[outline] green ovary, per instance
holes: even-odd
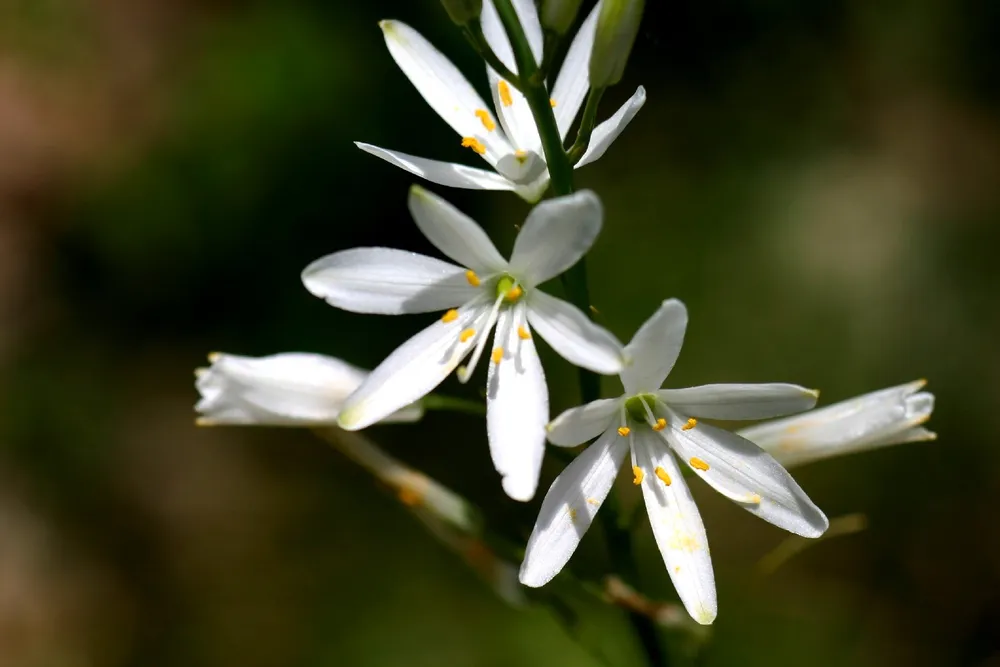
[[[656,400],[655,396],[651,394],[641,394],[632,397],[626,400],[625,405],[626,410],[632,419],[643,424],[648,423],[648,415],[643,404],[643,400],[649,407],[652,410]]]
[[[516,283],[515,279],[508,275],[503,275],[498,281],[496,285],[496,297],[503,295],[505,303],[516,303],[523,295],[523,289]]]

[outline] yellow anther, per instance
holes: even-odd
[[[423,500],[423,494],[419,491],[413,488],[404,486],[399,489],[397,494],[400,501],[406,506],[413,507],[420,505]]]
[[[470,148],[478,154],[483,155],[486,153],[486,148],[483,143],[474,137],[463,137],[461,144],[464,147]]]
[[[450,309],[441,318],[442,322],[449,323],[454,321],[458,318],[459,312],[455,309]]]
[[[617,429],[618,434],[623,437],[628,436],[631,432],[630,428],[626,426],[622,426]]]
[[[503,106],[510,107],[513,103],[511,92],[509,85],[506,81],[500,80],[498,83],[498,92]]]
[[[519,286],[515,286],[506,292],[505,297],[507,301],[511,302],[515,301],[520,298],[523,294],[523,289]]]
[[[462,343],[466,342],[476,334],[475,330],[471,328],[467,328],[461,332],[459,338]]]
[[[689,430],[694,428],[697,424],[697,420],[693,418],[689,418],[685,424],[682,428],[682,430]]]
[[[514,153],[515,157],[520,158],[525,158],[528,154],[526,150],[522,149],[517,149]]]
[[[662,431],[666,427],[667,423],[664,418],[659,418],[656,422],[652,427],[653,431]]]
[[[519,326],[517,331],[518,335],[521,340],[527,340],[531,338],[531,335],[523,325]]]
[[[709,464],[697,457],[692,457],[689,462],[692,467],[702,471],[708,471],[710,468]]]
[[[502,347],[498,347],[493,350],[491,357],[494,364],[498,364],[502,361],[504,353],[504,349]]]
[[[550,103],[550,107],[555,108],[557,105],[557,103],[555,99],[554,98],[550,98],[549,103]]]
[[[595,506],[600,504],[598,500],[594,498],[591,497],[586,499],[587,504],[595,505]]]
[[[657,466],[654,471],[656,476],[667,486],[671,485],[672,481],[668,473],[661,467]]]
[[[480,279],[476,273],[472,270],[466,270],[465,276],[469,284],[474,287],[478,287],[481,283]]]
[[[575,521],[577,517],[577,510],[574,508],[568,508],[568,513],[571,521]]]
[[[633,466],[632,470],[634,475],[633,484],[636,485],[640,485],[644,478],[644,473],[642,469],[637,466]]]
[[[474,112],[476,117],[479,119],[487,131],[491,132],[496,129],[496,125],[489,113],[489,112],[484,109],[479,109]]]

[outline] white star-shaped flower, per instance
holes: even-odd
[[[548,186],[549,178],[541,142],[529,105],[523,95],[488,66],[487,72],[496,115],[456,67],[415,30],[400,21],[386,20],[380,23],[390,54],[426,101],[460,136],[462,145],[471,149],[488,162],[493,171],[423,158],[358,142],[358,147],[431,182],[452,187],[488,190],[512,190],[531,203],[537,201]],[[581,27],[568,51],[552,91],[551,103],[561,136],[565,138],[589,90],[588,66],[600,6],[599,2]],[[645,103],[645,90],[641,87],[611,118],[595,126],[588,149],[576,165],[581,167],[600,158]],[[491,0],[484,0],[481,22],[485,37],[499,59],[513,72],[517,72],[509,41]],[[543,34],[533,0],[513,0],[536,61],[542,57]]]
[[[309,291],[337,307],[360,313],[401,314],[446,310],[440,319],[392,352],[347,400],[338,420],[341,427],[355,431],[382,419],[430,392],[471,353],[473,359],[457,373],[461,381],[466,382],[486,346],[490,331],[496,326],[487,382],[487,427],[492,458],[508,496],[528,501],[535,493],[544,449],[548,402],[545,379],[532,336],[533,329],[569,362],[599,373],[614,374],[622,369],[621,344],[613,335],[589,321],[575,306],[537,290],[538,285],[564,272],[581,258],[592,245],[601,227],[602,211],[598,198],[588,190],[541,203],[532,210],[516,238],[510,262],[503,258],[478,224],[440,198],[414,185],[409,196],[409,208],[420,230],[439,250],[461,266],[411,252],[385,248],[359,248],[338,252],[315,261],[303,271],[303,282]]]
[[[816,537],[828,528],[828,520],[791,477],[770,455],[738,435],[698,421],[694,416],[725,420],[761,419],[807,410],[815,404],[817,393],[792,384],[719,384],[680,389],[659,389],[679,355],[687,324],[687,312],[680,300],[666,300],[655,314],[642,326],[625,349],[626,365],[620,374],[626,393],[621,398],[600,400],[564,412],[548,426],[550,442],[560,446],[575,446],[599,435],[598,440],[578,456],[554,481],[544,500],[526,550],[519,577],[525,585],[537,587],[550,581],[570,558],[610,490],[625,457],[630,450],[635,484],[640,485],[656,542],[682,602],[695,620],[706,625],[714,620],[717,610],[714,576],[704,526],[675,456],[717,491],[763,519],[801,536]]]

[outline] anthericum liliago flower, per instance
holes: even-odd
[[[719,384],[680,389],[659,389],[679,355],[688,319],[684,304],[674,299],[665,301],[625,348],[625,366],[620,375],[626,394],[620,398],[599,400],[563,413],[547,427],[551,443],[570,447],[600,436],[558,476],[547,493],[526,549],[519,577],[525,585],[538,587],[552,579],[570,558],[610,490],[625,457],[630,450],[635,485],[640,485],[656,542],[682,602],[695,620],[706,625],[714,620],[717,610],[714,576],[704,527],[675,456],[717,491],[763,519],[799,535],[816,538],[828,528],[828,520],[791,477],[771,456],[749,441],[730,432],[698,421],[694,416],[725,420],[759,419],[793,413],[813,407],[817,393],[791,384]]]
[[[358,147],[429,181],[452,187],[489,190],[513,190],[529,202],[537,201],[548,187],[549,178],[541,143],[529,106],[523,95],[488,66],[487,72],[496,115],[456,67],[415,30],[400,21],[386,20],[380,23],[390,54],[426,101],[461,136],[461,144],[481,156],[495,171],[489,171],[458,164],[426,159],[358,142]],[[567,54],[552,91],[551,102],[560,132],[565,139],[589,89],[588,68],[600,2],[581,26]],[[588,149],[576,166],[581,167],[600,158],[645,102],[645,90],[641,87],[612,117],[595,127]],[[513,72],[517,71],[509,41],[491,0],[484,0],[481,22],[485,37],[500,60]],[[543,34],[533,0],[513,0],[536,61],[542,57]]]
[[[614,374],[622,368],[621,345],[609,332],[591,323],[579,309],[536,288],[569,268],[587,252],[601,228],[602,210],[598,198],[589,190],[543,202],[531,211],[516,239],[510,262],[503,258],[478,224],[438,197],[414,185],[410,192],[409,207],[419,229],[439,250],[461,266],[418,254],[387,248],[359,248],[338,252],[315,261],[303,271],[303,282],[309,291],[337,307],[360,313],[403,314],[445,310],[439,320],[392,352],[347,400],[338,420],[342,428],[355,431],[382,419],[430,392],[471,353],[471,361],[457,372],[460,381],[467,381],[486,345],[491,329],[496,326],[493,349],[488,353],[487,424],[492,458],[508,496],[528,501],[535,493],[543,454],[548,410],[547,387],[532,335],[533,329],[569,362],[599,373]]]

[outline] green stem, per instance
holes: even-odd
[[[477,21],[465,25],[462,29],[463,34],[473,47],[476,52],[502,77],[520,90],[520,84],[519,77],[510,71],[496,55],[488,43],[482,30],[481,24]]]
[[[465,399],[435,394],[429,394],[421,400],[422,406],[427,410],[458,412],[461,413],[479,416],[485,416],[486,412],[485,405],[481,402]]]
[[[589,92],[576,140],[568,152],[568,156],[572,165],[576,165],[583,156],[589,146],[593,130],[596,123],[596,116],[600,100],[606,88],[592,88]]]

